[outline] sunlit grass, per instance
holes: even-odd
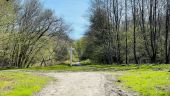
[[[165,71],[161,71],[145,70],[134,70],[132,71],[127,71],[123,73],[124,74],[119,77],[119,78],[126,87],[126,88],[130,88],[135,91],[139,92],[141,96],[170,96],[170,72]]]
[[[121,74],[123,71],[123,75],[119,78],[125,86],[130,88],[140,93],[145,96],[170,96],[170,92],[167,90],[170,90],[170,64],[140,64],[139,66],[135,64],[123,65],[112,64],[112,65],[97,64],[93,64],[88,62],[82,62],[82,66],[71,66],[68,64],[58,64],[50,66],[42,67],[33,67],[26,69],[20,69],[22,70],[26,70],[31,71],[29,70],[36,71],[38,70],[43,71],[47,71],[47,72],[51,70],[58,71],[107,71],[111,71],[116,74],[120,72],[121,70]],[[39,91],[41,88],[49,78],[25,73],[17,72],[0,72],[0,96],[30,96],[35,92]]]
[[[26,70],[49,70],[64,71],[120,71],[131,70],[144,69],[159,70],[168,70],[166,71],[170,70],[170,63],[169,65],[167,64],[141,64],[139,66],[135,64],[123,65],[111,64],[113,65],[96,64],[86,63],[82,63],[82,66],[71,66],[67,64],[58,64],[50,66],[42,67],[33,67]]]
[[[26,69],[27,70],[46,70],[47,71],[52,70],[65,71],[81,71],[82,69],[82,71],[86,69],[85,67],[79,66],[71,66],[67,64],[59,64],[55,65],[49,66],[38,67],[34,67]],[[24,70],[25,70],[25,69],[24,68]]]
[[[50,78],[49,77],[39,76],[31,74],[20,72],[0,72],[0,96],[32,96],[35,92],[39,91],[48,80],[50,80]]]

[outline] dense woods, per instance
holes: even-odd
[[[118,64],[126,63],[126,64],[130,63],[134,63],[138,64],[143,63],[166,63],[166,64],[170,63],[170,25],[169,27],[170,21],[170,0],[92,0],[89,16],[90,25],[89,29],[86,33],[82,40],[77,41],[81,47],[79,47],[81,56],[80,59],[82,60],[86,59],[90,59],[95,62],[109,64],[117,63]]]
[[[65,53],[65,50],[70,42],[70,40],[67,34],[70,30],[69,26],[65,23],[63,19],[54,15],[54,12],[50,9],[44,9],[39,0],[0,0],[0,66],[3,67],[13,67],[22,68],[27,67],[27,68],[35,64],[44,65],[51,64],[54,62],[58,62],[62,60],[66,60],[67,58],[67,50]]]

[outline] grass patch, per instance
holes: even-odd
[[[28,68],[28,70],[47,70],[45,71],[52,70],[65,71],[79,71],[83,70],[81,71],[86,70],[86,67],[80,66],[70,66],[67,64],[56,64],[58,65],[46,66],[40,67],[36,67]],[[24,70],[25,70],[25,69],[24,68]],[[26,70],[27,70],[27,69],[26,68]]]
[[[20,72],[7,72],[1,71],[0,74],[0,96],[32,96],[34,92],[35,92],[39,91],[48,80],[50,80],[50,78],[49,77],[39,76],[31,74]]]
[[[126,87],[126,88],[130,88],[134,90],[135,91],[139,92],[141,95],[142,96],[170,96],[170,72],[165,71],[161,71],[145,70],[134,70],[132,71],[128,71],[124,72],[124,74],[119,77],[119,81],[120,79],[121,81]]]
[[[82,66],[70,66],[67,64],[59,64],[50,66],[42,67],[33,67],[25,70],[48,70],[46,71],[50,70],[63,71],[120,71],[131,70],[144,69],[159,70],[168,70],[166,71],[170,70],[170,63],[169,65],[167,64],[142,64],[139,66],[135,64],[123,65],[118,65],[114,64],[112,65],[96,64],[95,64],[86,63],[82,64]]]

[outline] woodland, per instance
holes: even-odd
[[[43,5],[41,0],[0,0],[0,96],[170,96],[170,0],[90,0],[89,5],[90,5],[86,13],[86,18],[89,22],[89,26],[86,26],[86,33],[79,39],[71,38],[70,34],[72,34],[73,30],[72,25],[65,21],[64,15],[62,18],[52,9],[48,8]],[[47,2],[60,2],[59,5],[63,3],[66,0],[47,0]],[[69,3],[75,3],[77,0],[73,0]],[[71,12],[68,14],[73,14],[77,12],[75,8],[75,12]],[[73,6],[78,6],[79,2]],[[45,3],[47,7],[49,5]]]

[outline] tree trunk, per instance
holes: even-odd
[[[133,48],[134,46],[133,51],[134,57],[136,65],[137,63],[138,65],[138,61],[136,53],[136,5],[135,7],[136,3],[136,0],[133,0],[133,12],[134,10],[133,15],[133,19],[134,27],[133,32],[134,30],[133,37]]]

